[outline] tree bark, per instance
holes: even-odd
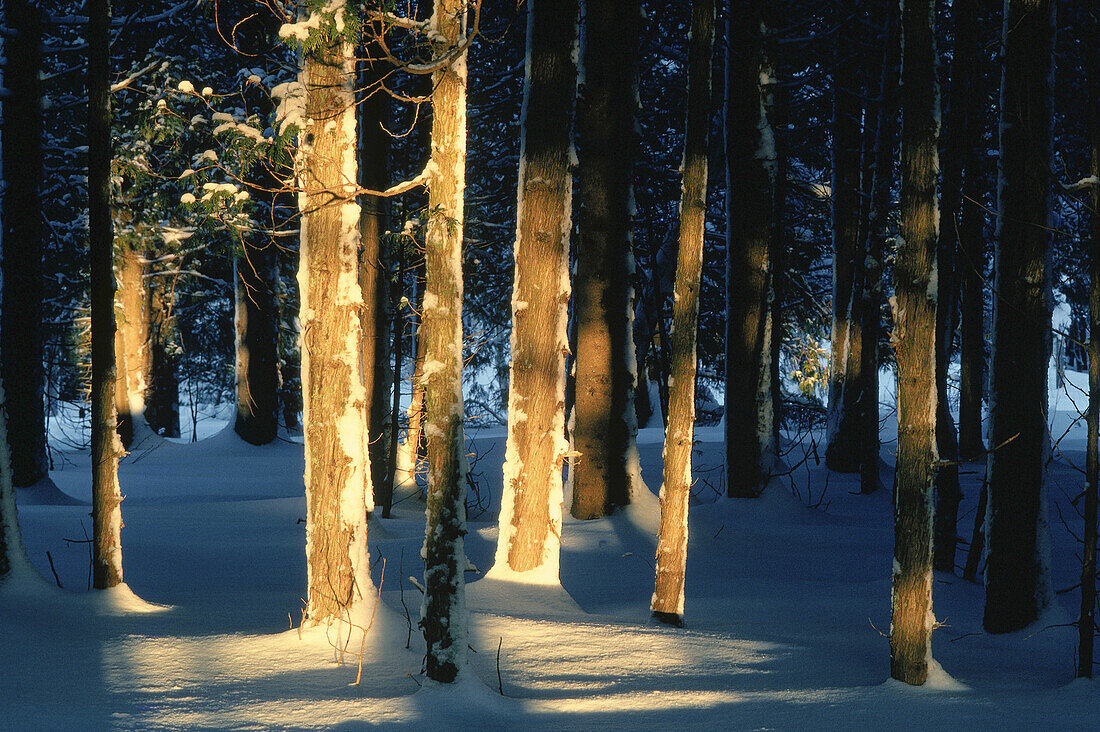
[[[674,286],[668,421],[664,450],[663,487],[661,493],[661,519],[656,556],[655,586],[651,607],[654,616],[665,623],[681,627],[684,610],[684,588],[688,535],[688,508],[692,478],[691,456],[695,414],[696,342],[706,211],[713,41],[715,25],[715,8],[713,0],[697,0],[693,3],[688,56],[688,96],[680,221],[680,241]],[[750,11],[730,22],[752,22]]]
[[[578,3],[573,0],[532,0],[528,5],[527,47],[528,51],[521,135],[517,228],[512,306],[511,365],[509,378],[508,433],[496,563],[518,573],[539,569],[557,578],[562,518],[562,469],[568,446],[565,436],[565,364],[568,351],[569,253],[572,187],[571,162],[574,157],[572,136],[577,67],[573,54],[578,30]]]
[[[91,428],[93,541],[92,545],[93,587],[106,590],[123,582],[121,542],[121,495],[117,473],[118,460],[122,450],[118,437],[114,390],[116,385],[113,250],[110,188],[111,130],[109,32],[110,0],[88,0],[88,40],[89,46],[88,83],[89,96],[88,133],[89,252],[91,323]]]
[[[299,273],[307,525],[308,618],[312,623],[354,622],[372,588],[367,540],[367,514],[371,507],[369,464],[359,352],[361,293],[358,285],[359,207],[350,191],[357,187],[354,46],[328,28],[313,51],[305,54],[301,81],[304,87],[306,127],[299,132],[301,245]]]
[[[115,404],[118,415],[118,431],[124,448],[130,448],[136,429],[140,429],[145,416],[146,391],[149,385],[150,362],[148,308],[145,272],[144,253],[125,243],[119,243],[117,247],[118,290],[116,297],[116,386]]]
[[[7,439],[6,395],[0,381],[0,585],[18,567],[28,564],[22,542],[16,507],[16,499],[12,477],[10,449]]]
[[[462,258],[466,139],[466,52],[434,74],[431,174],[425,244],[426,289],[423,308],[423,334],[426,344],[424,372],[428,472],[427,519],[424,549],[425,565],[425,591],[421,622],[427,649],[426,671],[430,680],[452,683],[466,665],[467,637],[464,574],[467,562],[464,551],[466,476],[466,463],[463,439],[462,356],[463,336],[461,314],[463,299]],[[436,0],[431,24],[434,35],[433,49],[439,58],[458,46],[465,32],[465,0]]]
[[[578,102],[579,168],[578,257],[574,288],[577,333],[575,372],[576,376],[573,446],[581,455],[570,471],[573,494],[571,514],[581,520],[609,515],[615,507],[628,505],[633,491],[644,489],[637,463],[636,430],[633,393],[637,380],[632,339],[634,262],[632,250],[633,164],[636,151],[636,62],[641,24],[640,0],[587,0],[585,7],[584,45],[582,61],[584,80]]]
[[[727,494],[731,497],[756,497],[764,490],[774,458],[773,409],[771,390],[771,307],[773,271],[771,260],[775,237],[774,204],[777,164],[774,138],[768,114],[773,83],[771,61],[764,53],[764,3],[753,0],[732,3],[727,26],[731,49],[727,56],[726,152],[727,168],[727,263],[726,400],[725,425]]]
[[[45,379],[42,329],[43,313],[43,261],[40,188],[42,174],[41,47],[42,37],[40,9],[26,0],[13,0],[5,6],[6,23],[12,32],[5,40],[6,63],[4,82],[9,92],[3,103],[2,158],[8,180],[3,199],[2,273],[3,287],[0,297],[0,376],[8,388],[7,411],[11,428],[8,433],[14,485],[24,487],[49,479],[44,399]]]
[[[852,56],[863,21],[844,4],[840,11],[848,16],[842,19],[836,42],[833,74],[832,173],[833,297],[832,349],[827,420],[826,466],[831,470],[848,473],[859,472],[861,460],[858,397],[863,385],[861,368],[862,340],[859,309],[862,297],[858,289],[862,279],[862,255],[859,238],[860,226],[861,155],[860,142],[861,114],[859,64]]]
[[[279,314],[275,288],[278,282],[277,244],[266,234],[251,234],[243,238],[243,255],[234,260],[236,305],[236,388],[237,408],[233,431],[245,441],[255,446],[271,443],[277,436],[279,403],[278,330]]]
[[[932,612],[932,557],[934,464],[937,459],[935,412],[937,400],[935,362],[928,357],[935,352],[937,307],[936,286],[938,139],[938,95],[933,20],[934,0],[903,0],[902,11],[903,54],[902,61],[903,110],[901,160],[901,229],[896,262],[896,309],[892,341],[895,345],[899,382],[897,469],[895,481],[895,540],[890,643],[892,677],[912,685],[924,684],[928,676],[934,618]]]
[[[1047,427],[1047,371],[1051,353],[1050,212],[1050,180],[1052,105],[1051,81],[1054,5],[1050,0],[1007,0],[1004,23],[1004,67],[1001,96],[998,220],[995,289],[994,346],[992,367],[990,444],[996,446],[989,458],[989,507],[987,530],[986,602],[983,624],[988,632],[1009,632],[1034,622],[1053,599],[1042,535],[1047,532],[1046,517],[1045,464],[1050,451]]]

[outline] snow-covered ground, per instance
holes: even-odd
[[[338,653],[319,629],[298,633],[305,583],[301,445],[292,439],[252,448],[227,431],[193,444],[151,438],[122,462],[124,567],[128,584],[139,598],[88,592],[88,546],[81,542],[90,528],[87,505],[19,505],[28,556],[45,581],[17,577],[0,587],[0,729],[402,727],[424,729],[1097,729],[1100,681],[1073,681],[1076,631],[1064,625],[1076,615],[1077,591],[1058,595],[1062,608],[1028,631],[994,637],[981,631],[982,589],[948,574],[936,578],[934,654],[944,670],[922,689],[887,681],[892,526],[889,491],[859,496],[857,476],[830,475],[811,457],[789,478],[777,479],[759,500],[716,500],[722,453],[718,427],[698,430],[696,501],[692,504],[685,631],[659,626],[649,620],[657,515],[654,501],[605,520],[564,523],[561,589],[520,588],[470,575],[472,674],[454,690],[421,685],[422,642],[415,624],[421,597],[406,577],[422,574],[423,509],[413,498],[398,505],[393,519],[372,521],[370,544],[382,601],[359,671],[358,647]],[[1074,530],[1079,522],[1068,500],[1082,489],[1083,448],[1084,422],[1069,427],[1084,397],[1073,389],[1052,395],[1053,435],[1065,435],[1050,471],[1055,588],[1072,588],[1079,576],[1074,539],[1058,519],[1059,511]],[[472,522],[466,548],[475,566],[487,571],[494,555],[505,429],[470,430],[480,495],[493,497],[488,511]],[[67,495],[86,503],[90,493],[88,452],[70,450],[58,456],[53,479]],[[660,484],[661,432],[647,428],[639,437],[644,478],[654,492]],[[966,468],[960,533],[969,536],[980,478],[978,465]],[[890,485],[894,443],[884,434],[883,482]],[[57,590],[47,553],[65,590]],[[785,458],[797,463],[800,447]]]

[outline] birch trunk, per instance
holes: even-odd
[[[570,291],[569,268],[573,151],[572,134],[577,75],[574,53],[577,41],[578,5],[575,0],[530,0],[528,8],[526,81],[522,114],[517,226],[512,307],[511,364],[509,379],[508,432],[496,564],[520,573],[542,569],[542,579],[557,581],[562,519],[562,468],[568,444],[565,438],[565,368],[568,349],[567,320]]]
[[[636,97],[636,64],[641,23],[641,1],[586,0],[584,10],[583,84],[578,102],[579,166],[578,259],[574,286],[576,328],[575,399],[572,440],[581,457],[571,468],[572,516],[581,519],[598,518],[630,502],[633,491],[644,490],[637,462],[636,437],[637,428],[633,394],[637,378],[632,332],[634,268],[632,226],[634,212],[632,177],[637,144],[635,125]]]
[[[463,433],[462,355],[463,336],[461,314],[463,299],[462,258],[466,139],[466,52],[434,74],[431,174],[425,242],[426,287],[423,308],[425,407],[428,470],[427,517],[424,547],[425,569],[425,593],[420,617],[427,649],[426,671],[430,680],[451,683],[466,666],[467,636],[464,574],[467,562],[464,552],[466,473]],[[435,56],[444,57],[465,39],[465,0],[436,0],[431,23]]]
[[[113,244],[110,193],[111,133],[109,33],[110,0],[88,0],[88,31],[89,52],[88,81],[89,96],[88,133],[89,252],[91,324],[91,428],[93,541],[92,545],[93,587],[106,589],[123,583],[121,541],[121,495],[117,474],[118,460],[122,450],[116,429],[115,394],[116,379],[114,347],[115,343]]]
[[[902,0],[902,87],[907,91],[902,103],[901,162],[901,228],[896,261],[896,306],[892,341],[895,345],[898,368],[898,446],[895,485],[895,540],[890,641],[891,677],[915,686],[927,681],[931,660],[932,606],[932,559],[934,463],[937,459],[935,420],[937,399],[935,361],[928,356],[935,352],[937,301],[936,279],[938,142],[938,98],[932,0]]]
[[[651,607],[654,616],[665,623],[681,627],[684,610],[684,588],[688,535],[688,508],[692,478],[691,456],[695,413],[696,341],[706,213],[713,38],[715,26],[715,8],[713,0],[697,0],[693,5],[688,55],[688,84],[687,115],[680,218],[680,238],[674,286],[668,421],[664,450],[663,486],[661,492],[661,519],[656,555],[655,587]]]
[[[989,455],[985,629],[990,632],[1012,632],[1033,623],[1053,600],[1048,573],[1045,470],[1050,448],[1047,427],[1047,371],[1051,353],[1050,184],[1054,2],[1050,0],[1007,0],[1004,21],[1004,61],[1001,98],[998,210],[1004,214],[998,218],[995,285],[994,346],[992,365],[990,444],[998,447]]]
[[[307,526],[307,616],[312,623],[355,622],[372,590],[367,541],[367,513],[371,509],[367,441],[363,407],[365,396],[360,373],[360,314],[362,299],[358,284],[359,207],[353,194],[357,186],[354,46],[329,30],[316,49],[305,55],[301,81],[304,88],[306,127],[299,132],[301,243],[299,274]]]

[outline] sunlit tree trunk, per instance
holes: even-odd
[[[358,266],[360,209],[353,194],[357,187],[354,47],[329,28],[304,59],[301,81],[304,87],[306,128],[300,131],[299,165],[301,225],[301,245],[299,274],[307,526],[308,619],[317,624],[338,620],[353,622],[371,592],[367,538],[367,512],[372,508],[369,473],[363,387],[360,368],[360,313],[362,302],[358,281]]]
[[[661,520],[656,556],[655,588],[650,606],[654,616],[665,623],[681,626],[684,610],[684,588],[688,534],[688,506],[692,481],[691,453],[694,435],[697,326],[701,280],[706,211],[713,41],[715,24],[714,0],[697,0],[693,5],[688,54],[688,85],[687,116],[680,216],[680,238],[674,286],[668,421],[664,450],[663,486],[661,492]],[[752,22],[751,12],[729,22]]]
[[[406,413],[408,426],[404,443],[399,450],[396,480],[403,484],[414,484],[415,474],[423,447],[423,429],[425,389],[422,377],[423,373],[425,346],[421,320],[415,325],[413,337],[414,341],[413,373],[411,381],[411,390],[410,403]],[[422,301],[419,309],[422,313]]]
[[[420,618],[427,649],[426,671],[430,680],[451,683],[466,665],[467,637],[464,574],[467,562],[464,551],[466,476],[466,463],[463,440],[462,351],[463,338],[461,314],[463,299],[462,258],[466,141],[466,52],[434,73],[432,149],[427,226],[425,234],[426,289],[423,306],[425,409],[428,473],[425,547],[425,594]],[[465,31],[465,0],[436,0],[430,25],[436,57],[444,57],[463,42]]]
[[[864,386],[859,397],[859,411],[861,422],[861,493],[871,493],[881,487],[879,423],[879,366],[878,349],[881,332],[882,282],[882,266],[897,150],[897,124],[899,99],[900,35],[897,0],[888,0],[884,14],[883,57],[876,126],[873,169],[863,272],[863,304],[861,308],[861,323],[863,343],[861,354]]]
[[[6,26],[4,84],[8,93],[3,100],[3,126],[2,155],[8,183],[3,196],[2,274],[4,287],[0,296],[0,373],[8,389],[7,412],[11,427],[8,433],[14,484],[21,487],[49,479],[45,421],[42,323],[43,301],[43,277],[40,185],[42,174],[42,119],[40,70],[41,22],[39,6],[26,0],[13,0],[4,7]]]
[[[731,51],[727,54],[726,154],[727,166],[727,254],[726,407],[725,418],[727,494],[732,497],[755,497],[763,490],[774,456],[771,380],[771,296],[773,239],[775,235],[773,198],[775,191],[777,165],[773,132],[768,116],[772,79],[771,61],[764,55],[762,31],[764,4],[756,0],[732,2],[727,23]]]
[[[934,463],[937,459],[935,428],[936,393],[935,360],[929,356],[935,352],[937,294],[935,282],[938,215],[937,187],[938,165],[938,98],[932,0],[902,0],[902,87],[907,91],[902,102],[901,163],[901,226],[895,269],[897,303],[892,336],[898,365],[898,437],[895,488],[895,541],[890,642],[892,678],[919,686],[927,680],[931,656],[932,610],[932,559]]]
[[[122,449],[116,429],[115,394],[116,379],[114,348],[115,343],[113,245],[110,194],[111,131],[109,35],[110,0],[88,0],[88,33],[89,51],[88,79],[89,101],[88,124],[88,194],[91,327],[91,402],[92,512],[93,534],[92,552],[93,586],[98,589],[110,588],[123,582],[121,540],[121,496],[117,473],[118,461]]]
[[[512,310],[511,365],[509,382],[508,435],[504,469],[504,482],[496,563],[518,573],[542,568],[546,576],[557,577],[562,519],[562,468],[568,445],[565,436],[565,371],[568,340],[566,329],[570,290],[569,271],[573,149],[572,135],[577,69],[574,52],[577,41],[578,3],[574,0],[534,0],[528,4],[527,63],[522,117],[517,226]]]
[[[860,245],[861,136],[860,67],[855,50],[862,28],[862,19],[844,3],[840,9],[843,16],[837,36],[833,63],[832,182],[831,195],[833,250],[833,317],[831,338],[832,348],[825,457],[828,468],[842,472],[858,472],[860,465],[860,426],[858,411],[858,396],[863,386],[861,369],[863,341],[859,310],[863,295],[857,289],[862,283],[862,253]]]
[[[136,429],[144,428],[145,401],[149,370],[148,325],[148,311],[144,276],[146,269],[142,252],[126,244],[121,244],[116,252],[118,289],[116,296],[116,387],[115,403],[118,415],[118,430],[123,446],[129,448]]]
[[[1045,466],[1050,449],[1047,428],[1047,371],[1051,353],[1050,198],[1054,8],[1053,0],[1007,0],[1004,21],[1004,54],[1001,96],[998,220],[995,285],[994,346],[992,365],[990,444],[996,447],[989,456],[985,629],[990,632],[1009,632],[1029,625],[1052,601],[1047,552],[1043,548],[1047,541]]]
[[[581,61],[584,79],[577,107],[580,148],[578,182],[578,256],[574,290],[576,327],[575,400],[573,423],[573,446],[581,455],[570,469],[573,494],[571,513],[576,518],[589,519],[607,515],[617,506],[629,504],[633,490],[644,490],[637,462],[636,431],[633,392],[637,380],[632,333],[634,260],[632,235],[633,199],[632,173],[637,144],[635,127],[636,95],[636,62],[641,22],[640,0],[586,0],[584,7],[584,47]]]

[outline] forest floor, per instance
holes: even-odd
[[[1058,595],[1059,607],[1025,632],[989,636],[981,628],[983,589],[948,573],[936,578],[934,657],[942,667],[924,688],[889,681],[888,643],[893,536],[890,491],[858,495],[858,477],[830,474],[812,456],[788,477],[777,478],[759,500],[720,500],[722,447],[719,427],[699,428],[684,631],[655,624],[649,617],[658,508],[655,498],[609,519],[564,523],[560,590],[505,585],[469,572],[471,674],[454,690],[422,684],[423,642],[415,626],[421,596],[407,578],[422,575],[423,508],[413,497],[397,506],[392,519],[371,521],[370,544],[382,600],[360,668],[355,647],[341,659],[320,630],[298,633],[305,579],[301,445],[287,439],[259,449],[242,443],[228,430],[192,444],[149,438],[121,463],[127,592],[88,593],[88,505],[31,505],[49,497],[20,494],[19,516],[29,558],[45,581],[22,575],[0,587],[0,729],[221,729],[407,727],[425,729],[1095,729],[1100,711],[1100,681],[1074,681],[1076,589]],[[1083,405],[1080,393],[1054,392],[1052,435],[1068,429],[1050,466],[1051,529],[1055,588],[1073,588],[1078,581],[1077,515],[1068,501],[1082,489],[1085,429],[1068,397]],[[467,431],[483,513],[473,512],[466,548],[472,563],[486,571],[493,561],[505,431],[498,427]],[[87,451],[56,450],[53,479],[68,496],[87,503],[91,492]],[[661,430],[645,428],[638,437],[644,478],[654,492],[660,486]],[[960,535],[970,534],[981,475],[977,465],[964,467]],[[883,443],[882,482],[891,485],[894,442]],[[785,458],[794,465],[811,446],[808,438]]]

